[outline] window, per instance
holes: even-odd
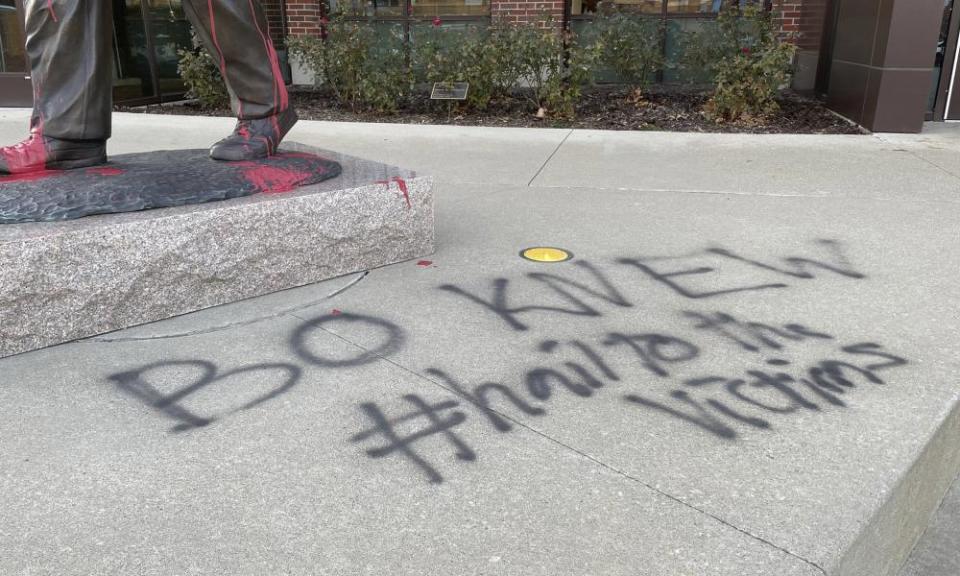
[[[341,10],[346,14],[353,17],[362,17],[382,19],[413,19],[420,20],[431,19],[435,17],[448,18],[461,18],[472,19],[490,17],[490,0],[330,0],[327,12],[334,13]]]
[[[24,49],[24,38],[20,27],[19,18],[14,0],[0,0],[0,73],[24,73],[26,69],[26,59]]]
[[[115,61],[114,96],[115,101],[158,101],[180,98],[186,89],[178,73],[178,49],[192,49],[190,28],[183,11],[181,0],[113,0]]]
[[[615,0],[614,4],[619,10],[629,13],[656,15],[668,14],[677,15],[711,15],[719,12],[722,0]],[[596,13],[598,0],[572,0],[571,15],[576,16]]]
[[[675,66],[681,59],[683,49],[682,40],[686,34],[715,24],[716,17],[723,3],[730,0],[614,0],[613,4],[620,13],[662,22],[663,37],[661,48],[666,67],[658,76],[657,80],[662,82],[701,81],[702,74],[692,70],[682,70]],[[597,0],[570,0],[570,28],[575,32],[580,32],[588,28],[598,8]],[[617,81],[611,75],[601,75],[600,81]],[[740,0],[741,5],[750,0]]]

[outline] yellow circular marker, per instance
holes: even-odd
[[[545,263],[555,263],[567,261],[573,258],[573,253],[559,248],[551,247],[532,247],[522,250],[520,253],[521,257],[531,261]]]

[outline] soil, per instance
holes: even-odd
[[[820,101],[789,92],[783,93],[779,100],[780,110],[770,116],[746,121],[718,123],[707,118],[701,111],[710,94],[703,92],[664,90],[651,91],[640,98],[627,90],[614,88],[597,88],[583,94],[575,119],[538,118],[527,100],[512,100],[493,103],[487,112],[462,111],[445,101],[432,101],[425,97],[415,99],[404,109],[394,114],[378,114],[367,112],[355,112],[342,108],[330,97],[312,90],[298,90],[291,93],[291,98],[301,119],[330,121],[513,127],[539,127],[620,130],[645,130],[699,132],[826,134],[863,134],[864,130],[829,111]],[[229,109],[205,110],[193,101],[138,107],[119,107],[121,111],[185,115],[232,116]]]

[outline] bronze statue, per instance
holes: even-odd
[[[26,46],[34,92],[34,104],[29,138],[19,144],[0,148],[0,174],[21,174],[51,170],[63,170],[95,166],[106,163],[106,141],[111,134],[112,86],[112,2],[108,0],[25,0]],[[269,36],[267,21],[259,0],[183,0],[184,9],[205,47],[219,64],[230,94],[232,107],[238,121],[232,134],[212,146],[208,155],[216,160],[233,161],[260,159],[273,155],[284,137],[298,119],[290,105],[275,49]]]

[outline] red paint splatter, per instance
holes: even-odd
[[[251,16],[260,35],[272,70],[274,86],[273,103],[275,112],[284,111],[289,107],[289,98],[280,68],[279,59],[269,35],[269,24],[266,32],[261,28],[254,5],[252,0],[248,0]],[[280,132],[279,126],[275,124],[276,133],[279,139]]]
[[[417,262],[417,266],[423,267],[427,267],[432,266],[433,262],[429,260],[421,260]]]
[[[235,164],[243,171],[244,178],[263,193],[272,194],[288,192],[294,190],[316,173],[322,173],[322,169],[318,167],[312,172],[260,164],[253,162],[243,162]]]
[[[48,170],[44,169],[35,171],[23,173],[19,173],[8,175],[0,175],[0,184],[9,183],[31,182],[38,181],[57,176],[64,172],[57,170]]]
[[[331,315],[336,316],[338,316],[342,314],[342,311],[338,309],[334,309],[331,311]]]
[[[396,176],[388,180],[380,180],[375,182],[375,184],[385,185],[389,190],[390,182],[396,183],[403,196],[409,209],[413,207],[410,199],[408,187],[404,179]]]
[[[217,50],[220,60],[220,67],[221,73],[224,78],[227,78],[227,71],[225,57],[218,41],[215,21],[213,0],[208,0],[208,14],[210,22],[210,28],[211,38]],[[242,117],[242,109],[239,115]]]
[[[271,116],[271,122],[274,133],[277,139],[278,145],[281,138],[281,131],[278,119],[278,115],[274,114],[276,115]],[[268,149],[272,149],[272,144],[267,139]],[[271,150],[271,154],[274,152]]]
[[[97,176],[118,176],[123,174],[124,172],[122,169],[114,167],[105,166],[103,167],[96,167],[87,169],[86,173]]]
[[[408,189],[405,180],[399,177],[394,177],[393,179],[397,184],[403,194],[408,207],[412,207],[411,203]]]

